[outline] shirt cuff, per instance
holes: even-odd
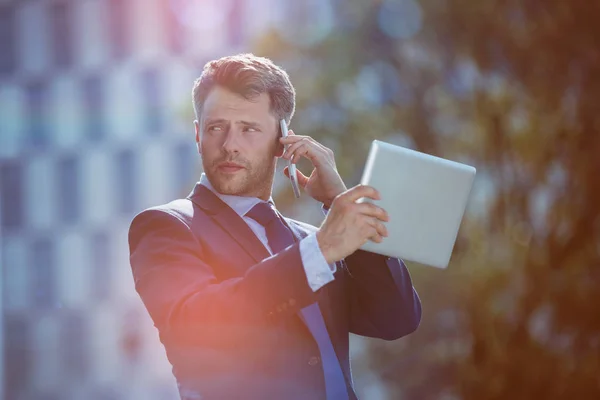
[[[315,292],[326,284],[334,280],[334,273],[336,270],[336,264],[328,265],[319,247],[315,232],[300,241],[299,249],[303,265],[307,278],[308,283],[312,290]]]

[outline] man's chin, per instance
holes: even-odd
[[[243,195],[244,191],[242,187],[235,185],[225,184],[227,185],[223,185],[217,186],[215,188],[219,193],[224,195],[241,196]]]
[[[209,179],[214,188],[220,193],[226,195],[242,195],[246,191],[247,187],[245,177],[239,176],[223,176],[217,173],[216,176],[209,177]]]

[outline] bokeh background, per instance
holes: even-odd
[[[142,209],[187,195],[201,172],[193,140],[191,86],[207,60],[248,50],[271,58],[288,71],[297,90],[297,112],[290,126],[298,133],[311,135],[335,151],[338,167],[348,186],[358,183],[371,139],[379,139],[475,166],[478,173],[449,268],[444,270],[413,264],[408,265],[423,303],[423,322],[416,333],[392,343],[352,336],[352,364],[357,390],[362,399],[599,399],[600,395],[600,2],[587,0],[378,0],[1,0],[0,5],[0,190],[2,288],[2,391],[5,399],[177,399],[175,383],[155,329],[135,292],[128,263],[127,230],[132,217]],[[318,225],[322,217],[317,203],[305,197],[297,201],[280,175],[274,189],[275,202],[286,214]],[[302,161],[299,166],[308,174],[310,166]]]

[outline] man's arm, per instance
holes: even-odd
[[[389,233],[383,223],[389,221],[389,217],[385,211],[371,202],[356,203],[361,197],[379,201],[379,195],[374,188],[360,185],[348,190],[337,171],[333,152],[310,137],[297,135],[290,131],[287,137],[279,138],[283,146],[288,145],[282,157],[295,163],[302,157],[309,158],[315,169],[308,177],[297,170],[298,181],[308,195],[322,203],[327,211],[327,216],[316,235],[319,248],[328,264],[345,259],[348,266],[349,283],[348,288],[351,301],[351,331],[362,335],[382,338],[391,340],[405,335],[415,330],[420,322],[421,306],[407,270],[403,263],[397,260],[357,250],[369,239],[379,244]],[[289,170],[285,167],[284,174],[289,177]]]
[[[347,268],[347,290],[350,301],[350,332],[359,335],[389,340],[393,340],[411,333],[416,330],[419,325],[422,313],[420,300],[416,291],[413,286],[409,272],[402,260],[360,250],[358,250],[343,260]],[[326,216],[330,208],[323,203],[322,210]]]
[[[347,266],[347,290],[350,303],[350,332],[360,335],[388,340],[394,340],[409,334],[416,330],[421,320],[421,305],[420,300],[413,286],[408,269],[401,260],[359,250],[344,259]]]
[[[226,342],[228,338],[238,338],[248,333],[248,329],[261,330],[261,326],[269,323],[275,318],[292,314],[315,301],[315,294],[308,284],[301,260],[298,244],[293,245],[279,253],[249,268],[244,276],[218,281],[211,266],[205,262],[202,246],[186,224],[177,217],[164,211],[154,209],[143,212],[134,219],[129,232],[130,260],[136,289],[139,294],[161,335],[175,335],[178,339],[203,340]]]

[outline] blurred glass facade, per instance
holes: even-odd
[[[156,332],[134,289],[128,259],[127,230],[132,217],[144,208],[187,195],[200,172],[191,119],[191,87],[207,60],[249,49],[249,43],[264,31],[275,27],[283,8],[294,2],[229,0],[209,1],[158,0],[95,0],[1,1],[0,7],[0,194],[3,332],[3,391],[5,399],[178,399],[173,376]]]

